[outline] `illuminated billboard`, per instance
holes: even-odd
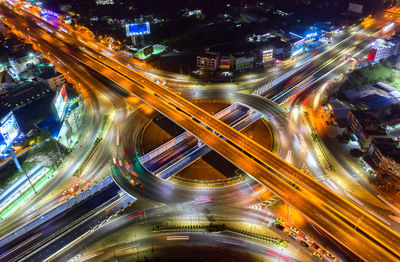
[[[136,36],[150,34],[150,24],[149,22],[144,22],[146,23],[125,24],[126,34],[128,37],[131,36]]]
[[[58,119],[59,120],[61,121],[64,115],[66,107],[68,100],[67,93],[64,85],[57,93],[54,99],[54,105]]]
[[[20,133],[20,129],[15,117],[12,111],[10,111],[0,122],[0,133],[3,137],[4,143],[7,147],[14,142],[14,141],[18,136]]]

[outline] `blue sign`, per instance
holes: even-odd
[[[150,34],[150,23],[148,22],[144,23],[128,24],[125,25],[126,31],[126,35],[129,36],[136,36],[141,35]]]

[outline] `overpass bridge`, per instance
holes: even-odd
[[[82,46],[80,42],[66,34],[62,36],[75,44],[66,46],[64,41],[36,26],[29,16],[22,17],[1,5],[0,11],[3,16],[5,23],[10,25],[14,31],[23,32],[35,41],[36,45],[40,44],[41,51],[50,54],[61,61],[73,58],[76,62],[67,63],[68,68],[80,63],[100,73],[114,82],[127,91],[133,94],[178,124],[252,177],[301,213],[313,223],[318,226],[337,241],[363,259],[369,261],[398,261],[400,257],[400,236],[395,232],[372,217],[368,214],[323,186],[313,179],[248,138],[171,91],[157,84],[122,64],[105,56],[98,50],[91,49],[89,54],[74,46]],[[334,47],[344,49],[357,43],[354,36],[350,36],[338,44]],[[365,34],[364,41],[368,39],[371,34]],[[26,26],[29,22],[29,33]]]
[[[174,138],[155,149],[144,155],[139,159],[143,167],[147,169],[150,172],[164,179],[167,179],[185,168],[212,150],[212,149],[187,132],[185,132]],[[234,104],[213,115],[217,118],[228,124],[237,130],[242,130],[253,123],[261,117],[259,113],[237,104]]]

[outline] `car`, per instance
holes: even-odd
[[[79,184],[76,184],[71,187],[71,191],[75,191],[75,190],[79,189]]]
[[[141,189],[145,188],[144,187],[143,184],[139,183],[138,183],[135,185]]]
[[[295,233],[291,232],[289,235],[291,238],[296,239],[297,239],[297,235]]]
[[[138,178],[138,174],[135,172],[131,170],[130,172],[134,177]]]
[[[312,242],[311,245],[315,250],[319,250],[320,248],[316,243]]]
[[[286,228],[280,224],[275,224],[275,227],[280,230],[284,230]]]
[[[310,246],[304,241],[302,240],[299,241],[300,245],[301,245],[307,248],[308,247]]]
[[[326,255],[330,260],[335,260],[336,258],[334,255],[328,252]]]
[[[282,224],[284,221],[283,222],[282,218],[278,217],[276,220],[276,222]]]
[[[303,240],[307,241],[307,242],[311,240],[305,235],[302,236]]]
[[[292,227],[289,228],[295,233],[298,234],[299,232],[300,231],[296,228],[292,226]]]
[[[322,256],[317,252],[315,251],[313,254],[313,256],[319,260],[322,260]]]
[[[64,196],[69,194],[71,192],[69,191],[71,190],[67,189],[61,194]]]

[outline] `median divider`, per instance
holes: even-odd
[[[267,242],[275,245],[282,246],[286,248],[288,245],[287,241],[283,240],[279,238],[273,237],[263,234],[259,234],[229,226],[225,224],[215,224],[210,223],[210,224],[185,225],[153,225],[152,232],[211,232],[216,232],[236,234],[245,237],[253,239],[260,241]]]
[[[103,129],[107,123],[108,117],[106,114],[103,119],[101,126],[100,124],[100,129],[99,134],[88,153],[85,156],[83,161],[78,169],[74,172],[73,176],[80,176],[88,163],[89,159],[93,156],[103,139],[102,135],[103,133]]]

